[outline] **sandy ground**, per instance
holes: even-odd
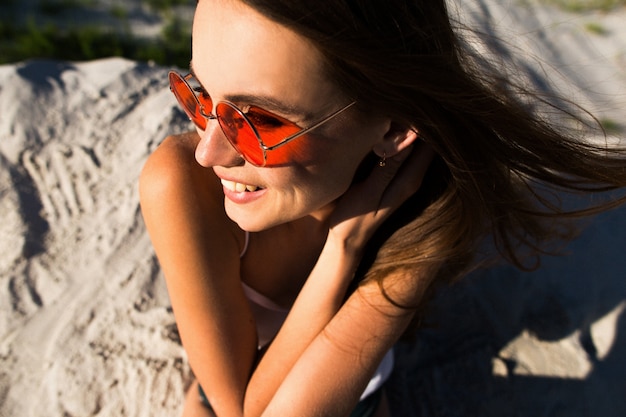
[[[177,336],[162,277],[139,213],[136,179],[147,156],[167,134],[186,130],[189,126],[167,88],[166,69],[114,58],[86,63],[71,63],[34,61],[0,67],[0,367],[0,417],[59,416],[177,416],[190,372]],[[626,208],[591,219],[583,235],[570,246],[568,256],[545,259],[542,270],[526,274],[506,266],[473,274],[457,286],[441,293],[430,319],[434,326],[419,333],[416,343],[399,345],[398,369],[390,383],[396,416],[626,416]],[[609,13],[569,14],[517,1],[465,3],[459,14],[489,33],[495,33],[512,43],[498,55],[521,65],[536,85],[543,88],[546,72],[557,77],[557,86],[574,85],[567,93],[602,117],[624,124],[626,100],[626,9]],[[606,31],[602,36],[585,29],[592,22]]]

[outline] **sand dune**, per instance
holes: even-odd
[[[3,219],[12,218],[2,226],[1,353],[3,363],[1,381],[2,411],[8,416],[49,415],[155,415],[152,405],[160,404],[166,415],[174,415],[187,372],[178,343],[169,331],[173,324],[163,283],[140,217],[136,190],[138,174],[147,155],[168,132],[187,125],[175,110],[165,83],[165,70],[118,59],[113,59],[77,65],[52,62],[33,62],[2,68],[2,131]]]
[[[114,58],[84,63],[33,61],[0,67],[0,347],[0,416],[172,416],[178,414],[190,372],[176,333],[164,283],[140,215],[136,180],[146,158],[166,135],[190,128],[167,88],[166,69]],[[570,247],[571,256],[546,259],[541,271],[524,274],[507,266],[478,273],[440,295],[431,320],[439,325],[420,333],[417,343],[400,346],[399,369],[393,380],[394,405],[399,416],[626,416],[626,208],[599,215]],[[545,73],[555,75],[558,89],[572,83],[567,92],[604,119],[623,124],[626,107],[626,12],[623,8],[607,14],[568,14],[551,8],[507,2],[478,2],[464,4],[460,14],[487,32],[496,33],[518,49],[500,49],[499,57],[520,64],[539,88],[545,86]],[[590,22],[603,26],[604,36],[585,29]]]

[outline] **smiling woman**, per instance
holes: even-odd
[[[624,150],[598,147],[564,134],[529,110],[513,92],[524,92],[496,72],[477,71],[451,25],[444,1],[394,0],[360,2],[341,0],[200,0],[193,20],[192,75],[170,74],[171,90],[196,126],[196,132],[166,139],[143,168],[140,184],[142,211],[166,279],[181,337],[197,380],[187,396],[185,415],[250,416],[386,416],[384,384],[393,367],[393,345],[419,318],[420,308],[434,287],[457,279],[474,265],[476,251],[484,236],[492,236],[501,256],[523,267],[518,248],[541,249],[550,238],[564,237],[552,220],[572,216],[532,191],[535,184],[574,191],[604,191],[626,186]],[[619,204],[623,198],[583,212],[588,213]]]

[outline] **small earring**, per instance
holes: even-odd
[[[386,164],[386,154],[387,153],[383,152],[383,155],[379,161],[379,164],[377,164],[381,167],[384,167]]]

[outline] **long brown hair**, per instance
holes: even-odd
[[[323,54],[328,73],[346,94],[356,100],[363,110],[382,113],[419,131],[422,138],[434,148],[438,155],[416,197],[407,202],[373,240],[369,261],[365,266],[365,279],[381,279],[396,270],[422,271],[427,267],[437,271],[435,282],[450,282],[467,272],[477,261],[486,236],[492,236],[493,245],[504,258],[521,268],[537,266],[525,256],[546,250],[548,242],[569,237],[569,230],[557,221],[596,212],[623,203],[626,197],[606,200],[599,205],[567,212],[549,191],[602,192],[626,186],[626,162],[624,150],[595,145],[581,139],[582,130],[541,116],[536,107],[540,103],[575,121],[578,127],[589,127],[584,118],[573,115],[571,108],[554,106],[540,94],[531,93],[473,53],[453,26],[444,0],[242,0],[261,13],[309,39]]]

